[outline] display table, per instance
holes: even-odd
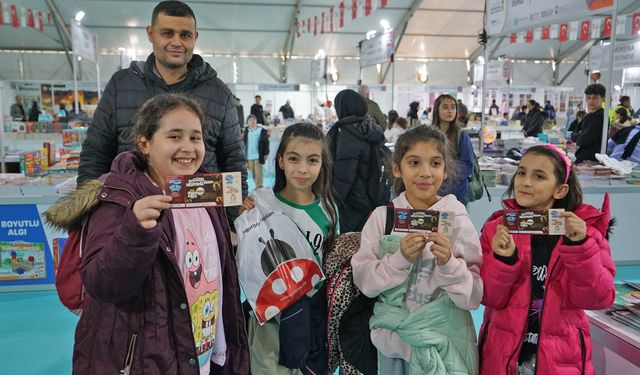
[[[610,193],[610,204],[611,216],[616,218],[616,224],[613,228],[613,233],[610,239],[612,258],[617,265],[629,265],[640,264],[640,252],[638,252],[638,214],[640,210],[640,186],[626,185],[599,185],[595,186],[583,186],[583,202],[594,206],[599,209],[602,205],[605,192]],[[501,208],[502,197],[506,190],[506,185],[488,189],[492,198],[490,203],[485,195],[479,200],[468,204],[468,210],[476,229],[480,231],[484,223],[492,213]]]
[[[603,375],[640,374],[640,332],[614,320],[603,311],[586,311],[590,324],[592,344],[592,361],[596,374]]]

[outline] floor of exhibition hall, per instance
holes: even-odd
[[[37,292],[22,292],[0,293],[0,345],[0,362],[4,368],[3,373],[7,374],[38,375],[42,374],[61,375],[71,373],[73,339],[77,317],[67,310],[59,301],[55,291],[39,291]],[[616,280],[627,280],[640,273],[640,266],[622,266],[617,268]],[[471,312],[478,331],[481,322],[483,308]]]

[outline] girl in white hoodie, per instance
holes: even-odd
[[[452,235],[448,237],[438,232],[396,232],[394,228],[390,236],[384,236],[388,207],[376,207],[363,229],[360,250],[352,257],[354,283],[368,297],[379,297],[370,323],[372,343],[378,348],[378,374],[436,373],[477,374],[477,354],[475,330],[468,310],[477,308],[482,300],[483,285],[480,277],[481,251],[478,235],[464,206],[452,194],[440,198],[437,193],[444,181],[451,181],[455,170],[455,161],[450,153],[446,137],[442,132],[432,127],[421,126],[410,129],[400,136],[396,144],[392,162],[398,196],[392,201],[395,209],[435,210],[455,213]],[[400,306],[393,307],[393,295],[398,296],[398,292],[402,294]],[[444,308],[449,315],[435,322]],[[451,332],[458,338],[450,341]],[[433,315],[435,305],[439,315]],[[391,322],[384,322],[387,316]]]

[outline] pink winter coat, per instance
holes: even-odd
[[[560,239],[551,256],[545,290],[544,308],[542,312],[537,358],[537,374],[572,375],[595,373],[591,362],[591,340],[588,320],[583,310],[598,310],[610,307],[615,297],[614,284],[615,268],[610,253],[610,246],[605,237],[609,223],[609,198],[607,194],[601,211],[583,203],[573,212],[587,223],[587,239],[580,245],[567,245]],[[480,238],[483,252],[481,274],[484,284],[483,303],[486,307],[484,318],[480,333],[479,346],[481,361],[480,374],[490,375],[515,374],[520,351],[524,338],[531,297],[531,234],[513,234],[518,254],[516,265],[508,265],[494,257],[491,244],[497,225],[503,223],[503,209],[494,213],[485,224]],[[515,200],[507,200],[503,202],[506,208],[517,208]]]

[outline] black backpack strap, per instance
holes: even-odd
[[[386,214],[385,233],[385,235],[390,235],[393,229],[395,208],[393,203],[389,203],[387,206]]]
[[[622,159],[625,160],[632,155],[637,145],[640,140],[640,132],[636,133],[626,146],[622,155]]]

